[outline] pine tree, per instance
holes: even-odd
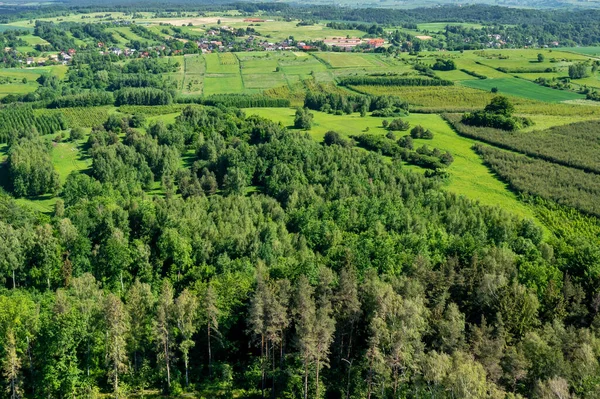
[[[183,357],[185,368],[186,386],[189,385],[189,350],[196,344],[192,339],[193,334],[197,331],[197,326],[196,322],[198,314],[197,314],[199,305],[197,297],[185,288],[175,302],[175,312],[177,325],[179,332],[182,336],[182,339],[179,346]]]
[[[10,328],[6,333],[5,341],[3,345],[6,353],[2,368],[4,377],[8,380],[9,385],[7,391],[11,395],[11,399],[16,399],[20,396],[21,392],[19,384],[19,379],[21,364],[21,360],[18,355],[16,341],[14,333]]]
[[[109,362],[112,366],[109,376],[113,384],[113,390],[116,399],[119,399],[119,374],[123,373],[127,368],[127,360],[126,339],[129,332],[129,318],[124,305],[119,297],[113,294],[109,294],[106,299],[104,312],[107,329],[107,357]]]
[[[164,369],[166,377],[166,386],[168,392],[171,386],[171,369],[170,371],[172,356],[173,337],[172,324],[173,320],[174,294],[173,289],[169,280],[165,279],[162,285],[158,301],[157,311],[154,330],[157,344],[158,344],[158,360]]]
[[[129,290],[127,296],[126,307],[129,314],[131,330],[130,339],[130,348],[133,354],[133,367],[135,373],[139,373],[142,364],[144,360],[144,355],[145,345],[151,341],[152,329],[152,319],[156,300],[151,290],[150,285],[136,280]]]
[[[207,326],[208,357],[209,369],[209,374],[212,378],[212,335],[215,334],[220,335],[219,328],[219,320],[220,312],[217,301],[218,300],[216,292],[212,284],[210,282],[207,287],[204,299],[204,307]]]
[[[314,330],[316,315],[316,310],[313,295],[314,290],[308,281],[307,277],[303,275],[298,280],[296,289],[295,308],[295,317],[296,331],[298,338],[299,351],[304,365],[304,384],[303,393],[304,399],[308,399],[308,386],[309,366],[315,358],[317,349],[317,344],[315,339]]]

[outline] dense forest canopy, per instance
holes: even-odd
[[[597,244],[582,237],[545,240],[541,229],[531,222],[441,191],[435,179],[425,179],[372,152],[362,152],[331,140],[325,145],[258,117],[248,117],[236,109],[188,106],[171,126],[153,122],[143,136],[125,120],[113,117],[93,130],[88,141],[93,164],[88,174],[74,173],[67,178],[52,216],[33,213],[3,194],[0,198],[0,264],[4,286],[0,294],[0,333],[5,385],[9,396],[14,392],[25,397],[92,397],[99,392],[128,393],[151,387],[174,395],[192,387],[212,397],[361,397],[550,398],[554,393],[594,398],[599,392],[599,320],[597,304],[600,263]],[[195,151],[191,168],[179,169],[179,158],[186,147]],[[158,181],[167,196],[151,197],[143,190]]]
[[[600,47],[600,11],[515,9],[481,5],[450,6],[404,10],[263,2],[94,3],[85,1],[35,5],[0,5],[0,345],[0,399],[165,397],[327,399],[523,399],[595,399],[600,397],[600,112],[597,105]]]

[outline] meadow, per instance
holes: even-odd
[[[511,209],[521,216],[534,219],[535,216],[531,207],[518,201],[517,196],[507,189],[506,185],[498,180],[483,164],[482,159],[471,149],[476,140],[458,136],[451,128],[439,115],[431,114],[413,114],[405,118],[412,126],[420,125],[434,133],[434,140],[415,139],[415,147],[426,144],[452,153],[454,161],[448,169],[451,176],[445,186],[448,191],[471,198],[485,205],[506,207]],[[383,128],[382,121],[386,118],[361,117],[357,114],[347,115],[332,115],[321,112],[314,112],[314,121],[312,129],[308,132],[315,141],[322,141],[326,132],[333,130],[347,137],[363,134],[367,132],[371,134],[386,134],[387,130]],[[247,114],[260,116],[277,122],[293,130],[294,110],[278,108],[254,108],[245,110]],[[421,170],[417,167],[406,166],[413,170]],[[397,132],[398,137],[407,133]]]

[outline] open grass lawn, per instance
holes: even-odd
[[[406,118],[412,126],[420,125],[431,130],[434,134],[434,140],[415,140],[415,146],[425,144],[431,147],[435,147],[452,152],[455,161],[448,170],[452,176],[446,188],[452,192],[476,200],[485,205],[500,206],[521,216],[534,219],[535,217],[532,209],[518,200],[515,194],[508,190],[505,184],[496,179],[471,148],[476,141],[461,137],[453,131],[439,115],[429,114],[413,114]],[[383,118],[366,117],[362,118],[357,114],[338,116],[314,111],[314,121],[312,129],[308,132],[314,139],[320,142],[327,131],[334,130],[346,136],[365,134],[386,134],[386,130],[381,125]],[[292,127],[295,112],[293,109],[279,108],[255,108],[245,110],[247,114],[255,114],[279,122],[288,127]],[[397,138],[409,132],[396,132]],[[418,166],[410,169],[421,170]],[[368,126],[369,131],[365,132]]]
[[[489,91],[493,88],[497,88],[499,94],[511,95],[545,102],[554,103],[569,100],[584,99],[586,96],[572,92],[558,90],[538,85],[532,82],[526,80],[515,78],[504,78],[502,79],[492,79],[463,81],[461,84],[470,87]]]
[[[85,170],[91,166],[91,159],[82,151],[80,151],[81,147],[86,143],[86,138],[76,143],[66,142],[53,144],[53,149],[51,153],[53,163],[60,176],[61,183],[64,183],[66,179],[71,172]]]

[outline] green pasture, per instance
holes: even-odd
[[[69,174],[75,171],[85,170],[91,166],[91,159],[80,150],[85,144],[86,140],[85,139],[75,143],[68,142],[58,143],[53,143],[53,148],[51,154],[53,163],[60,177],[62,183],[64,183]]]
[[[600,46],[592,46],[588,47],[563,47],[558,50],[560,50],[566,52],[572,52],[588,56],[596,57],[600,57]]]
[[[244,90],[244,84],[240,75],[239,74],[235,75],[231,74],[216,75],[206,75],[204,82],[204,87],[203,91],[204,95],[220,94],[233,93],[242,93]]]
[[[493,88],[497,88],[499,94],[509,95],[551,103],[555,103],[568,100],[582,99],[586,96],[572,92],[558,90],[542,86],[523,79],[513,78],[504,78],[500,79],[492,79],[463,81],[462,84],[468,87],[489,91]]]

